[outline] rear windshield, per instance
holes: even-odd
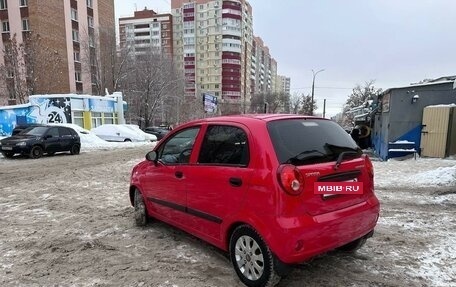
[[[289,119],[274,121],[268,123],[268,130],[278,159],[281,164],[288,163],[295,165],[302,165],[327,162],[336,161],[341,153],[345,152],[342,158],[347,159],[361,156],[362,151],[347,133],[347,132],[334,122],[328,120],[308,119]]]

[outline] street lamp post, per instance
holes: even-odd
[[[315,78],[317,74],[325,70],[323,69],[322,69],[316,72],[315,73],[313,69],[312,68],[313,78],[312,85],[311,102],[311,114],[312,116],[314,112],[313,111],[314,95],[314,90]]]

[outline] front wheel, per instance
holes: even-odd
[[[250,227],[246,225],[243,225],[236,228],[231,235],[229,252],[231,261],[236,272],[241,281],[246,285],[250,287],[255,287],[274,286],[281,280],[274,267],[274,258],[272,252],[258,233]]]
[[[33,146],[30,152],[30,155],[29,153],[30,158],[35,159],[40,158],[43,154],[43,150],[41,146]]]
[[[138,226],[144,226],[148,223],[149,219],[149,218],[143,197],[139,190],[136,189],[134,195],[134,212],[135,224]]]

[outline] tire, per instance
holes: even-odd
[[[353,253],[360,249],[366,242],[367,238],[363,237],[362,237],[351,242],[336,249],[344,252]]]
[[[29,157],[33,159],[36,159],[42,157],[43,153],[43,150],[41,146],[33,146],[30,152]]]
[[[13,158],[15,153],[10,151],[2,151],[2,155],[6,158],[10,159]]]
[[[234,230],[230,239],[229,254],[233,267],[239,278],[246,286],[253,287],[275,286],[281,279],[275,269],[275,263],[274,256],[269,248],[259,234],[252,228],[246,225],[241,225]]]
[[[78,155],[80,152],[80,145],[78,144],[74,144],[73,146],[72,144],[70,151],[71,155]]]
[[[128,138],[123,141],[125,142],[132,142],[130,138],[129,140]]]
[[[134,193],[134,214],[135,224],[138,226],[145,226],[150,220],[149,215],[148,217],[146,206],[142,195],[139,190],[136,189]]]

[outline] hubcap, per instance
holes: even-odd
[[[235,247],[235,257],[236,263],[238,268],[245,277],[250,280],[254,281],[259,279],[262,275],[264,271],[264,258],[260,247],[256,241],[250,236],[244,235],[239,238],[236,242]]]

